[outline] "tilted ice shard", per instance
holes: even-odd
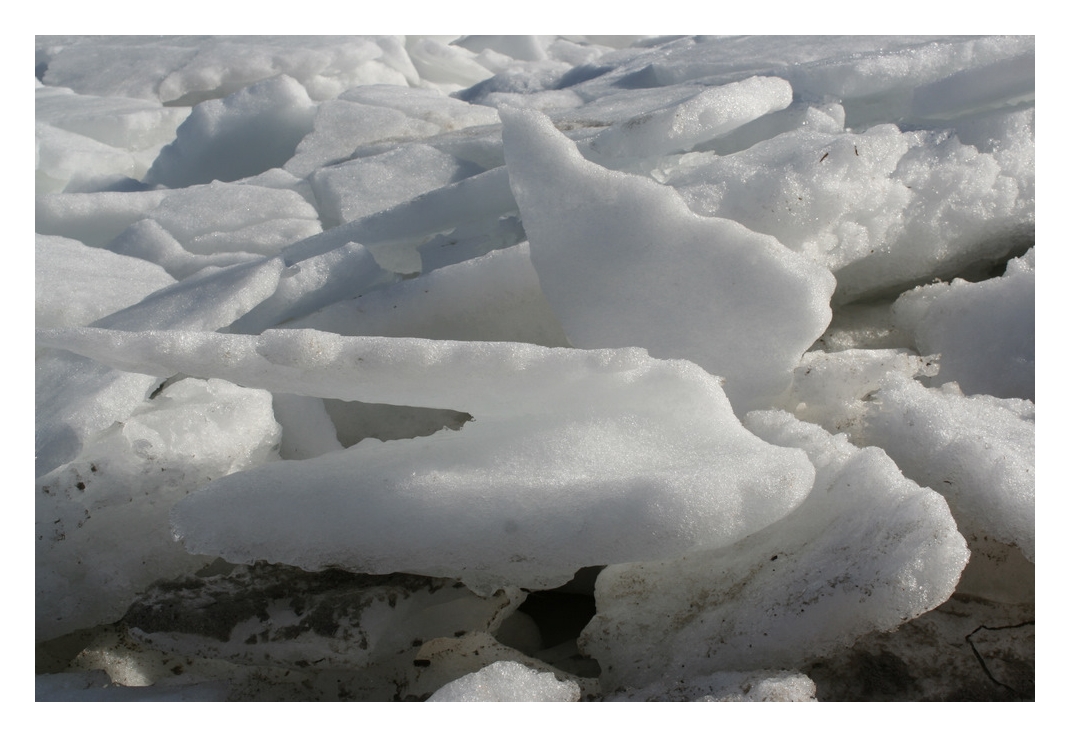
[[[705,89],[681,103],[639,115],[614,125],[599,134],[591,143],[592,150],[611,157],[649,157],[690,150],[698,144],[729,132],[768,113],[783,109],[791,103],[792,91],[789,82],[771,77],[753,77],[731,84]]]
[[[35,327],[58,327],[88,324],[135,303],[152,293],[176,282],[161,267],[147,261],[117,254],[103,249],[89,247],[73,239],[37,234],[35,240]]]
[[[584,159],[570,140],[557,131],[547,117],[535,111],[506,108],[499,111],[504,123],[503,137],[509,178],[531,246],[531,255],[541,286],[573,345],[585,348],[643,346],[658,358],[685,358],[726,379],[725,390],[739,410],[761,406],[789,385],[791,372],[801,355],[826,328],[832,315],[828,304],[836,283],[829,270],[783,247],[775,238],[753,232],[735,222],[695,215],[673,190],[641,177],[607,170]]]
[[[538,277],[531,264],[527,242],[435,270],[413,279],[408,279],[353,299],[334,301],[315,313],[287,322],[286,328],[310,328],[345,335],[373,335],[457,340],[508,341],[532,343],[553,347],[565,347],[568,343],[539,286]]]
[[[39,332],[43,345],[61,344],[128,370],[208,376],[278,392],[352,400],[451,408],[469,412],[476,417],[459,431],[387,443],[365,442],[306,461],[283,461],[217,480],[174,508],[173,524],[191,552],[211,552],[236,562],[267,560],[317,569],[333,565],[376,574],[400,571],[459,578],[478,591],[490,592],[506,584],[545,589],[566,583],[580,566],[672,557],[693,549],[726,546],[778,520],[799,504],[810,490],[814,471],[802,451],[767,444],[745,431],[733,413],[717,379],[689,362],[652,360],[643,349],[581,351],[512,343],[474,343],[406,338],[343,337],[311,330],[276,330],[253,336],[160,331],[136,333],[86,328]]]
[[[748,413],[745,425],[766,441],[804,450],[818,469],[813,491],[793,513],[729,548],[696,552],[677,559],[607,567],[599,576],[595,590],[598,613],[581,635],[580,648],[600,661],[603,687],[643,685],[668,678],[690,680],[720,671],[799,667],[872,631],[889,630],[943,603],[952,593],[970,554],[942,497],[906,479],[882,450],[854,448],[843,435],[831,436],[816,425],[800,422],[784,411]]]

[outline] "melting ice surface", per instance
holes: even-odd
[[[36,603],[39,699],[759,700],[1032,698],[1035,457],[1034,38],[466,37],[37,37],[36,50]],[[593,611],[565,635],[556,634],[578,600]],[[873,683],[873,668],[899,677]]]

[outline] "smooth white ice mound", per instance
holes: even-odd
[[[540,284],[572,345],[585,348],[644,346],[657,358],[685,358],[726,379],[725,390],[739,410],[761,406],[790,385],[790,373],[801,355],[826,328],[832,314],[828,304],[836,282],[827,269],[786,249],[773,238],[755,233],[732,221],[695,216],[673,190],[637,176],[607,170],[582,158],[575,146],[538,112],[507,108],[499,111],[505,124],[503,136],[511,186],[519,204]]]
[[[285,461],[218,481],[175,508],[174,527],[191,551],[217,554],[236,562],[277,561],[312,569],[334,566],[375,573],[402,571],[460,578],[475,590],[490,591],[506,584],[545,589],[567,582],[579,567],[668,557],[694,549],[728,545],[789,513],[809,491],[814,471],[801,452],[761,443],[738,423],[717,380],[687,361],[656,361],[640,349],[580,351],[511,343],[480,343],[338,336],[310,330],[272,330],[260,336],[74,329],[39,332],[42,345],[60,344],[126,370],[222,378],[271,391],[339,399],[446,408],[468,412],[475,418],[459,431],[387,443],[366,442],[306,461]]]
[[[746,417],[746,426],[769,443],[804,449],[818,470],[812,493],[791,514],[728,548],[691,553],[677,559],[607,567],[598,578],[595,591],[598,612],[581,636],[581,648],[600,661],[603,687],[649,684],[667,677],[688,679],[721,671],[796,667],[852,642],[870,631],[891,629],[943,603],[953,592],[970,555],[943,498],[903,477],[892,461],[879,449],[857,449],[842,436],[833,436],[784,412],[753,412]]]
[[[580,699],[580,688],[576,683],[559,681],[552,673],[538,671],[519,663],[508,661],[499,661],[471,674],[462,677],[443,686],[426,700],[430,702],[572,702]]]

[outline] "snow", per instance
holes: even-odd
[[[35,484],[37,700],[142,700],[809,701],[833,698],[1033,698],[1035,564],[1035,44],[1033,36],[620,37],[534,36],[37,36],[35,95]]]

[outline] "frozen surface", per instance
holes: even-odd
[[[464,702],[524,702],[579,701],[581,688],[573,682],[561,682],[551,673],[542,673],[519,663],[508,661],[500,661],[447,684],[433,694],[427,701]]]
[[[883,447],[909,477],[946,495],[964,533],[972,539],[990,536],[1000,542],[1017,545],[1029,560],[1034,560],[1035,538],[1035,425],[1033,403],[1021,400],[1004,400],[984,395],[965,397],[953,383],[938,389],[928,389],[915,382],[900,379],[891,381],[877,395],[876,407],[868,423],[865,441]]]
[[[896,322],[912,334],[918,351],[923,354],[940,354],[940,370],[936,378],[941,384],[954,380],[965,393],[1035,400],[1035,275],[1034,252],[1032,248],[1024,258],[1009,260],[1005,275],[979,283],[970,283],[963,280],[920,287],[901,296],[892,307]]]
[[[304,87],[290,76],[283,75],[251,85],[220,100],[208,100],[194,107],[189,117],[177,128],[175,141],[164,148],[145,176],[145,182],[174,188],[209,182],[213,180],[230,181],[253,175],[284,164],[292,157],[300,141],[310,132],[315,108]]]
[[[304,462],[285,462],[219,481],[176,509],[175,527],[190,549],[244,563],[263,559],[316,569],[332,565],[379,573],[397,570],[458,578],[486,593],[508,583],[546,589],[564,583],[582,566],[664,557],[692,548],[725,546],[777,519],[795,507],[810,489],[814,470],[801,453],[766,445],[745,431],[732,413],[718,381],[688,362],[655,360],[638,350],[577,351],[511,343],[474,343],[382,338],[346,338],[309,330],[268,331],[262,337],[187,333],[140,333],[85,329],[41,335],[42,345],[62,344],[128,370],[162,374],[210,375],[272,390],[338,399],[451,408],[471,413],[476,418],[460,431],[386,444],[362,444]],[[509,463],[489,473],[494,458],[509,458]],[[466,511],[474,503],[484,511],[476,518]]]
[[[626,700],[1033,699],[1035,676],[1035,39],[1030,36],[523,36],[38,36],[35,40],[35,554],[38,699],[425,700],[433,695]]]
[[[942,497],[904,478],[886,454],[876,449],[857,449],[842,436],[832,436],[785,413],[757,412],[747,415],[747,427],[767,441],[804,449],[818,470],[812,493],[793,513],[729,548],[691,553],[678,559],[607,567],[596,583],[597,614],[581,636],[581,647],[600,661],[604,686],[614,688],[629,684],[649,684],[669,676],[690,678],[743,667],[795,667],[847,645],[870,631],[889,630],[939,605],[951,595],[970,554]]]
[[[194,572],[212,559],[191,555],[169,535],[169,512],[174,503],[209,480],[277,457],[279,429],[272,415],[269,393],[238,387],[223,381],[187,379],[169,386],[153,399],[82,446],[76,458],[39,478],[36,491],[37,639],[46,639],[66,632],[117,620],[133,601],[134,595],[156,579]],[[108,541],[107,545],[93,545],[94,540]]]
[[[644,345],[658,358],[686,358],[726,380],[726,392],[738,406],[751,409],[786,389],[800,354],[825,330],[831,316],[828,304],[835,283],[828,271],[782,247],[774,238],[759,235],[731,221],[695,216],[672,190],[640,177],[609,171],[583,159],[574,146],[540,113],[503,108],[505,153],[510,179],[531,244],[531,256],[542,288],[573,346],[590,348]]]
[[[212,576],[190,576],[153,588],[128,611],[123,619],[135,641],[181,656],[224,660],[231,663],[293,668],[312,661],[325,668],[362,669],[390,663],[407,655],[412,658],[416,644],[461,632],[492,632],[523,600],[526,595],[515,587],[481,598],[454,581],[402,575],[373,576],[333,570],[310,574],[297,568],[261,566],[239,566],[229,573]]]
[[[89,324],[112,313],[136,303],[153,292],[173,284],[175,280],[160,267],[146,261],[87,247],[80,242],[60,237],[37,235],[35,245],[35,323],[37,327],[64,327]]]
[[[805,702],[816,701],[816,685],[807,676],[797,673],[765,671],[745,672],[733,672],[729,671],[692,679],[685,683],[678,680],[674,682],[670,679],[641,688],[622,689],[607,697],[606,701],[647,702],[676,702],[680,701],[717,702]]]

